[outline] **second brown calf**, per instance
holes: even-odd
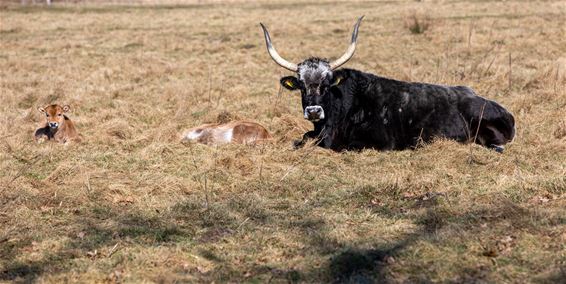
[[[261,125],[255,122],[237,121],[222,124],[217,123],[211,124],[205,124],[185,131],[182,137],[182,141],[192,141],[210,145],[216,145],[232,143],[243,144],[254,144],[260,142],[265,142],[271,140],[271,136],[267,130]]]

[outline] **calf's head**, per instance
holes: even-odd
[[[339,84],[342,78],[334,75],[333,71],[348,61],[354,54],[356,45],[359,26],[363,18],[363,15],[357,21],[354,27],[350,44],[346,52],[339,58],[334,61],[330,62],[324,59],[313,57],[307,59],[298,64],[292,63],[282,58],[275,49],[272,44],[270,36],[265,26],[260,23],[264,33],[268,52],[274,61],[282,67],[291,71],[295,72],[295,76],[290,76],[282,77],[280,81],[281,85],[287,89],[292,90],[300,90],[302,97],[302,105],[305,119],[315,122],[323,120],[329,117],[331,99],[329,93],[330,88]]]
[[[62,126],[65,121],[65,118],[64,113],[66,113],[71,110],[69,105],[66,105],[62,106],[55,104],[51,105],[49,105],[45,107],[39,107],[38,110],[46,116],[47,125],[52,129],[56,129]]]

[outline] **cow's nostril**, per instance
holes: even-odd
[[[314,121],[317,121],[321,119],[324,119],[324,111],[322,107],[318,106],[309,106],[305,108],[304,113],[304,118],[307,119]]]

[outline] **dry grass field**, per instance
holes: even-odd
[[[0,126],[0,282],[222,282],[479,283],[557,283],[566,280],[566,1],[359,1],[292,1],[242,3],[209,1],[119,4],[83,1],[79,4],[32,5],[24,6],[3,2],[0,12],[1,121]],[[294,151],[290,143],[312,127],[302,116],[299,94],[279,89],[278,80],[288,73],[270,60],[258,22],[265,22],[281,55],[297,62],[312,55],[334,58],[344,53],[356,17],[366,15],[361,26],[357,53],[346,67],[404,80],[471,86],[481,95],[499,102],[516,115],[517,135],[504,154],[473,146],[440,140],[415,150],[384,152],[371,150],[337,153],[311,146]],[[179,133],[202,123],[246,118],[264,124],[275,138],[274,143],[256,146],[229,145],[220,147],[180,143]],[[52,102],[69,105],[84,142],[68,146],[33,142],[33,131],[44,118],[35,108]],[[422,26],[414,27],[415,17]]]

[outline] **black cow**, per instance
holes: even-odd
[[[320,146],[337,151],[353,149],[373,148],[381,150],[399,150],[416,147],[420,144],[432,141],[436,137],[442,137],[465,143],[474,142],[501,152],[504,144],[512,141],[515,133],[514,118],[507,110],[497,103],[479,96],[470,88],[465,86],[447,86],[399,81],[381,77],[351,69],[336,69],[348,61],[354,54],[361,17],[355,25],[350,46],[343,56],[332,62],[318,58],[310,58],[298,64],[291,63],[282,58],[273,47],[268,31],[262,23],[268,51],[276,63],[289,70],[296,72],[296,76],[281,77],[281,85],[288,89],[301,91],[304,117],[314,123],[314,130],[304,134],[303,139],[295,141],[295,146],[300,147],[307,139],[314,138]]]

